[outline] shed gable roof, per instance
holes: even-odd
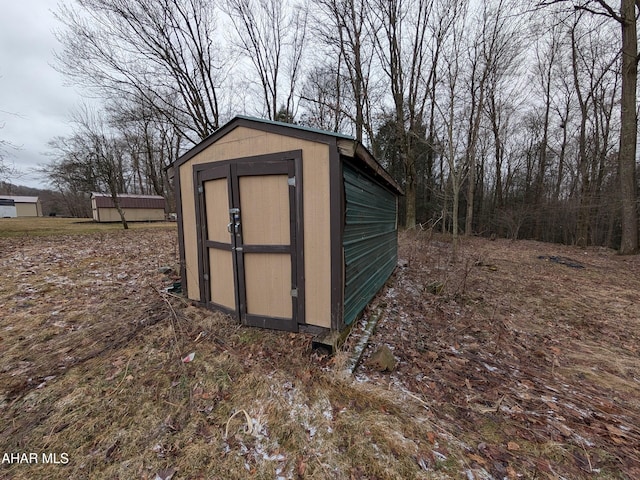
[[[0,198],[5,199],[12,200],[16,203],[32,203],[34,204],[38,202],[39,198],[38,196],[14,196],[2,195]]]
[[[149,195],[119,194],[118,196],[121,208],[154,209],[165,209],[165,200],[163,196]],[[115,208],[115,205],[110,195],[95,192],[91,194],[94,200],[97,208]]]
[[[298,125],[244,116],[236,116],[231,120],[184,154],[175,161],[174,167],[179,167],[203,151],[236,128],[243,127],[269,132],[285,136],[294,137],[320,143],[332,143],[336,144],[340,154],[354,159],[356,163],[362,166],[384,182],[391,190],[398,194],[403,195],[404,193],[401,187],[381,165],[376,161],[371,153],[359,142],[351,136]]]

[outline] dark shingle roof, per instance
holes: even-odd
[[[118,197],[121,208],[161,209],[165,209],[165,200],[163,196],[149,195],[119,194]],[[116,208],[110,195],[94,192],[91,199],[95,199],[96,208]]]

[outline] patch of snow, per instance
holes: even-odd
[[[581,418],[587,418],[591,416],[591,412],[590,411],[581,409],[574,405],[569,403],[563,403],[563,405],[569,409],[574,411],[578,413],[579,414]]]
[[[332,409],[330,403],[329,404],[329,408],[323,411],[322,413],[324,418],[329,421],[333,421],[333,414]]]
[[[574,437],[586,446],[589,447],[595,447],[595,443],[589,440],[574,432],[573,435]]]
[[[493,476],[483,468],[468,470],[465,471],[468,479],[473,480],[494,480]]]
[[[483,362],[483,366],[489,371],[491,372],[495,372],[499,370],[497,367],[493,367],[489,365],[488,364]]]
[[[439,461],[445,461],[447,460],[447,456],[435,450],[432,450],[432,452],[435,458]]]

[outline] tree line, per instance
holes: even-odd
[[[636,147],[637,7],[633,0],[621,0],[618,6],[604,0],[551,0],[534,3],[511,0],[315,0],[222,0],[216,4],[207,0],[77,0],[60,6],[56,14],[61,26],[56,68],[100,101],[100,109],[84,109],[73,118],[77,127],[72,137],[52,139],[53,161],[45,167],[52,184],[72,198],[96,190],[161,194],[173,203],[173,190],[165,169],[186,149],[204,139],[237,112],[349,134],[365,144],[404,188],[400,217],[406,228],[432,228],[458,235],[490,234],[580,245],[604,245],[630,254],[638,250]]]

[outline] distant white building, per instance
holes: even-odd
[[[0,217],[4,218],[25,217],[38,217],[42,216],[42,207],[38,196],[16,196],[0,195]]]
[[[163,196],[149,195],[119,194],[118,197],[120,205],[124,212],[126,220],[131,222],[140,221],[161,221],[165,220],[165,200]],[[110,195],[94,192],[91,196],[92,211],[94,221],[99,222],[117,222],[121,221],[120,216]]]

